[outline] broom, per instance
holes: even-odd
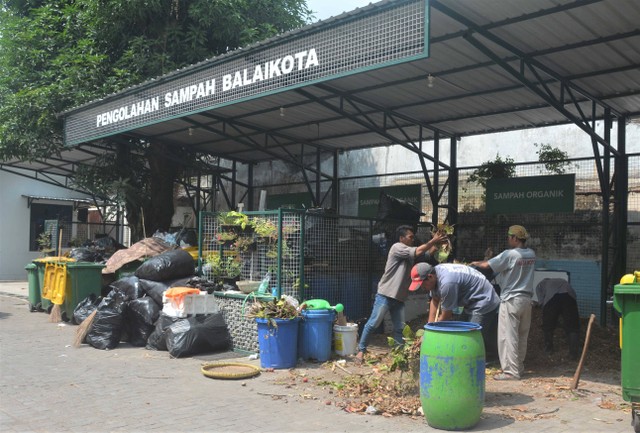
[[[76,334],[73,345],[75,347],[79,347],[83,343],[93,324],[93,322],[98,310],[97,311],[97,307],[93,312],[89,314],[86,319],[84,319],[77,329]]]
[[[55,296],[55,303],[53,300],[54,297],[52,297],[53,306],[51,310],[49,318],[49,322],[54,323],[58,323],[62,321],[62,313],[61,308],[62,300],[59,296]],[[62,236],[63,231],[62,228],[59,230],[58,247],[58,257],[60,257],[61,250]],[[54,284],[60,285],[60,282],[56,278]],[[57,276],[57,272],[54,275],[55,278]]]

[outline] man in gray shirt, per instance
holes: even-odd
[[[418,263],[412,270],[412,283],[408,290],[413,291],[423,287],[431,294],[431,303],[429,311],[429,322],[452,320],[453,312],[459,307],[463,308],[463,320],[481,325],[483,339],[485,346],[487,362],[498,362],[497,337],[498,313],[500,305],[500,299],[493,286],[482,273],[468,266],[460,264],[440,264],[434,267],[425,263]],[[436,319],[438,306],[441,311]]]
[[[380,280],[371,315],[364,327],[358,347],[359,351],[355,358],[361,362],[367,349],[368,342],[371,332],[377,328],[382,322],[386,313],[390,313],[393,329],[393,337],[397,344],[403,344],[402,332],[405,324],[404,303],[408,296],[408,288],[411,282],[410,272],[413,265],[420,256],[430,254],[438,245],[446,240],[446,235],[434,235],[432,239],[422,245],[414,246],[415,236],[412,226],[404,225],[396,229],[399,240],[390,247],[384,273]]]

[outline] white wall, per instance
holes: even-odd
[[[0,281],[15,280],[26,280],[25,266],[42,254],[36,251],[29,251],[29,235],[30,211],[27,198],[21,195],[26,195],[61,198],[87,198],[83,194],[63,188],[58,187],[0,170]],[[38,203],[47,203],[61,205],[66,203],[59,201],[38,201]]]

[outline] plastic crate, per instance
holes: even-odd
[[[163,313],[171,317],[183,318],[191,315],[204,314],[212,314],[218,312],[219,309],[213,294],[209,294],[205,291],[201,291],[200,294],[188,294],[183,297],[181,302],[166,298],[163,294]]]

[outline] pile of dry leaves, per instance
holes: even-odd
[[[301,380],[313,383],[326,392],[326,403],[340,407],[348,412],[380,414],[384,416],[407,415],[413,417],[422,417],[417,371],[392,371],[393,360],[385,336],[377,335],[373,339],[365,363],[359,366],[353,359],[341,360],[332,360],[312,370],[298,369],[289,371],[291,383]],[[541,315],[540,309],[534,309],[525,365],[527,371],[526,380],[508,386],[527,388],[530,393],[548,401],[587,398],[591,395],[589,391],[571,390],[570,385],[578,362],[569,358],[561,328],[556,331],[556,353],[547,356],[542,350],[544,340],[540,329]],[[617,329],[602,327],[594,322],[588,349],[586,353],[583,371],[608,377],[606,385],[610,391],[619,385],[620,359]],[[513,398],[504,382],[488,380],[498,369],[487,369],[487,398],[495,400],[486,403],[502,416],[523,420],[549,416],[553,411],[531,414],[526,407],[511,404],[509,408],[501,407],[500,398]],[[600,408],[619,409],[619,402],[613,402],[604,397]],[[426,317],[422,317],[409,324],[414,331],[422,328],[426,322]],[[583,320],[581,334],[583,343],[587,327],[587,320]]]

